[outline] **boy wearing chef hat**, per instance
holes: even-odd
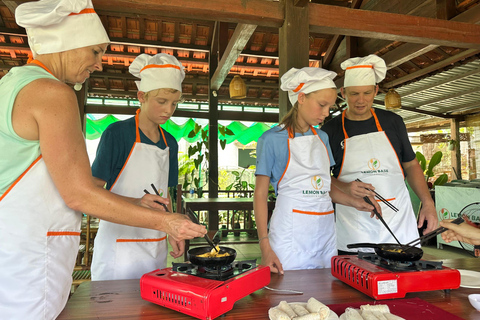
[[[344,86],[341,90],[348,107],[343,113],[325,124],[322,129],[328,134],[336,164],[333,169],[332,183],[344,192],[357,197],[375,196],[371,190],[375,190],[400,210],[396,213],[384,204],[380,203],[384,219],[401,243],[406,243],[418,237],[417,223],[408,192],[404,181],[406,176],[409,184],[423,203],[419,218],[418,227],[422,226],[425,220],[429,221],[426,232],[433,230],[438,222],[434,205],[426,184],[423,174],[409,141],[405,125],[402,118],[395,113],[378,108],[373,108],[374,99],[378,91],[378,85],[385,77],[387,69],[384,60],[373,54],[368,56],[348,59],[340,65],[345,72]],[[336,208],[336,223],[339,254],[356,253],[356,249],[347,249],[348,244],[361,242],[382,243],[391,243],[396,241],[381,223],[375,219],[368,219],[353,209],[339,204]],[[360,251],[372,251],[372,249],[360,249]]]
[[[153,185],[162,197],[170,199],[168,188],[176,186],[178,182],[178,145],[176,139],[161,127],[173,114],[177,105],[181,100],[182,84],[185,74],[182,64],[174,56],[161,53],[153,56],[146,54],[139,55],[130,66],[130,73],[141,80],[136,82],[138,90],[137,97],[142,106],[137,111],[136,116],[129,119],[111,124],[102,135],[97,151],[97,155],[92,167],[92,172],[98,183],[115,193],[128,197],[141,198],[145,190],[154,193]],[[92,263],[92,280],[139,279],[145,272],[166,267],[168,245],[165,233],[153,230],[138,228],[101,221],[95,241],[95,248]],[[169,241],[173,249],[172,256],[176,258],[182,255],[184,250],[184,242],[176,242],[169,237]],[[172,207],[168,204],[168,210],[172,213]]]
[[[337,253],[336,246],[332,200],[349,205],[353,205],[362,210],[371,210],[370,206],[362,200],[347,196],[343,197],[341,192],[330,188],[330,167],[333,163],[328,138],[325,133],[314,127],[323,122],[335,104],[337,93],[333,80],[337,73],[319,68],[306,67],[301,69],[292,68],[281,77],[281,89],[287,91],[293,107],[277,126],[267,131],[259,138],[257,146],[256,183],[254,198],[254,209],[260,246],[262,253],[262,264],[268,265],[272,272],[281,273],[285,270],[321,268],[330,267],[330,258]],[[269,183],[273,186],[277,195],[275,209],[267,232],[267,202]]]

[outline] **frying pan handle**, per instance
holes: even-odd
[[[382,247],[378,244],[370,243],[357,243],[353,244],[349,244],[348,243],[347,248],[378,248]]]

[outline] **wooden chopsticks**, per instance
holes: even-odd
[[[397,212],[400,210],[393,205],[391,203],[376,192],[373,190],[366,188],[368,190],[374,192],[375,196],[381,201],[385,204],[395,212]],[[355,181],[362,182],[360,179],[356,179]]]
[[[153,201],[158,204],[159,204],[164,208],[166,212],[170,212],[167,206],[164,204],[158,201]],[[156,188],[153,183],[151,185],[155,193],[160,196],[160,194],[159,194],[157,189]],[[148,190],[144,189],[144,191],[146,194],[150,194],[150,192]]]
[[[444,232],[449,229],[442,227],[440,227],[418,238],[413,240],[405,245],[406,246],[416,246],[423,243],[428,240],[435,236]],[[463,218],[460,217],[450,222],[458,225],[464,222]]]

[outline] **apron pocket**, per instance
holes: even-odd
[[[45,309],[46,318],[51,319],[55,319],[64,307],[71,291],[72,278],[72,274],[79,248],[80,236],[80,231],[47,231],[46,269],[45,276],[46,285],[45,290],[46,294]]]
[[[115,279],[138,279],[144,274],[160,268],[165,268],[168,248],[167,246],[166,237],[151,239],[116,239],[116,245],[114,275]]]
[[[294,209],[292,210],[293,222],[293,232],[292,247],[295,252],[306,252],[315,253],[324,250],[325,246],[335,246],[335,232],[333,211],[323,212],[316,212]]]

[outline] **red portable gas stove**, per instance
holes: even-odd
[[[359,252],[358,256],[352,255],[332,256],[332,266],[331,271],[332,275],[356,289],[377,300],[399,298],[403,298],[407,292],[419,292],[424,291],[456,289],[460,286],[461,278],[458,270],[443,266],[441,261],[437,262],[423,260],[402,262],[382,258],[374,253],[365,253]]]
[[[172,268],[159,269],[143,275],[140,281],[141,296],[143,299],[197,318],[206,320],[213,319],[232,309],[235,302],[270,283],[270,268],[260,265],[256,266],[256,260],[236,261],[229,265],[213,268],[201,267],[188,263],[173,263]]]

